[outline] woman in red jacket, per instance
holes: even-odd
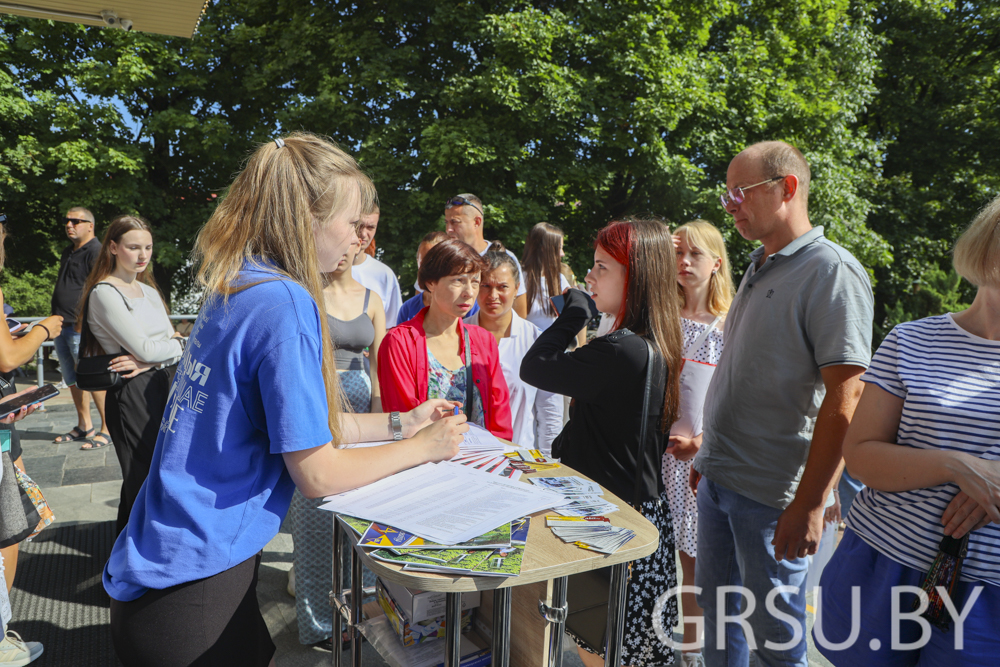
[[[428,305],[411,320],[400,324],[387,333],[378,352],[378,375],[382,393],[382,406],[385,411],[406,411],[430,398],[442,398],[458,402],[470,421],[484,427],[496,436],[510,440],[512,436],[509,392],[501,370],[496,339],[481,327],[466,324],[462,321],[476,301],[482,272],[487,264],[472,247],[458,240],[440,242],[427,252],[419,268],[418,282],[428,296]],[[467,381],[471,373],[471,388]]]

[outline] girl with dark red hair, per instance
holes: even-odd
[[[431,398],[447,399],[460,404],[469,421],[485,428],[498,437],[510,440],[513,436],[508,388],[502,373],[497,342],[493,335],[480,327],[462,322],[476,302],[482,273],[487,266],[485,260],[470,246],[458,240],[449,240],[437,244],[426,253],[418,271],[418,283],[427,295],[427,304],[414,318],[395,327],[387,333],[378,352],[378,375],[382,393],[382,408],[387,411],[407,411]]]
[[[652,621],[655,604],[663,602],[662,628],[674,628],[677,620],[676,597],[663,595],[677,585],[672,522],[659,469],[670,427],[678,415],[681,336],[674,247],[668,227],[658,221],[632,220],[611,223],[599,232],[595,244],[594,265],[586,280],[598,309],[616,318],[613,331],[572,352],[565,352],[578,331],[592,318],[587,296],[579,290],[569,290],[560,316],[537,340],[521,362],[521,379],[537,388],[573,397],[569,420],[552,447],[561,460],[635,506],[661,532],[658,551],[630,567],[622,663],[630,666],[673,664],[673,650],[657,638]],[[566,627],[577,640],[584,664],[590,667],[603,664],[604,645],[597,639],[582,636],[570,621]],[[642,422],[647,373],[652,374],[645,429]],[[570,578],[571,613],[575,586],[580,585]]]

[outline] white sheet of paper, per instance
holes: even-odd
[[[366,486],[328,498],[320,508],[386,524],[442,544],[454,544],[469,540],[512,520],[547,509],[559,507],[569,502],[557,493],[448,462],[415,467]]]

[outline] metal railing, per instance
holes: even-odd
[[[37,376],[37,386],[44,386],[44,359],[43,348],[48,347],[53,348],[55,344],[51,341],[45,341],[39,348],[36,354]],[[179,321],[188,320],[192,322],[197,318],[197,314],[190,314],[186,315],[169,315],[170,321]],[[17,320],[22,323],[29,324],[47,319],[44,317],[18,317]],[[44,403],[39,409],[44,411]]]

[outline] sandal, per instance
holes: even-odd
[[[96,435],[89,439],[79,448],[84,451],[89,451],[103,448],[109,445],[113,444],[108,434],[98,432]],[[98,438],[102,439],[99,442]]]
[[[52,443],[60,444],[77,441],[86,440],[94,433],[94,428],[92,427],[85,432],[76,425],[71,431],[61,435],[54,439]]]

